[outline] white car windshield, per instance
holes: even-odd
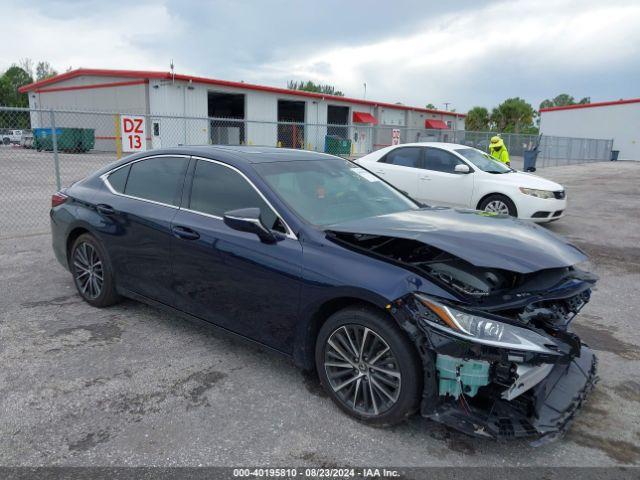
[[[328,225],[368,217],[421,208],[417,204],[371,173],[355,164],[341,159],[325,159],[327,160],[293,161],[255,164],[255,168],[274,191],[295,211],[308,222],[315,225]]]
[[[487,173],[500,174],[511,172],[513,170],[505,165],[505,164],[495,160],[489,155],[476,149],[470,148],[456,149],[455,152],[461,155],[479,169]]]

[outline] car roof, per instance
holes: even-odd
[[[337,157],[328,154],[306,150],[274,147],[244,146],[222,145],[208,145],[206,146],[183,146],[164,149],[160,151],[147,151],[146,154],[156,154],[177,153],[185,155],[201,156],[225,161],[251,163],[251,164],[262,163],[282,162],[308,160],[324,160]]]
[[[359,158],[356,162],[361,160],[368,161],[377,161],[388,153],[396,149],[404,147],[430,147],[437,148],[452,152],[461,149],[474,149],[476,147],[460,144],[441,142],[414,142],[410,143],[404,143],[396,145],[387,146],[381,149],[372,152]]]
[[[149,157],[165,155],[181,155],[196,156],[217,160],[238,168],[251,164],[282,162],[339,159],[340,157],[328,154],[298,149],[270,147],[244,146],[216,145],[207,145],[205,146],[186,146],[170,147],[145,151],[132,154],[105,166],[92,174],[91,177],[98,177],[130,162]]]
[[[398,145],[393,146],[396,147],[416,146],[429,147],[434,147],[450,151],[452,151],[463,148],[475,148],[470,146],[461,144],[450,143],[440,142],[416,142],[412,143],[405,143]]]

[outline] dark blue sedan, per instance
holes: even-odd
[[[550,441],[564,432],[593,385],[596,373],[596,358],[572,331],[569,324],[587,302],[597,278],[576,266],[587,258],[580,250],[545,229],[505,216],[421,205],[360,166],[338,157],[299,150],[220,146],[179,148],[136,154],[110,165],[52,196],[51,218],[54,251],[61,264],[70,270],[81,298],[96,307],[106,307],[127,296],[215,326],[291,357],[300,368],[316,371],[321,383],[339,407],[361,421],[378,425],[394,424],[420,409],[421,414],[473,435],[499,439],[528,436]]]

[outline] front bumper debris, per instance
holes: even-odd
[[[416,345],[422,359],[425,385],[421,405],[421,415],[471,435],[499,440],[529,437],[535,445],[555,440],[564,434],[597,381],[597,358],[590,348],[568,329],[571,320],[588,300],[588,292],[570,291],[571,296],[546,304],[533,304],[521,310],[502,310],[502,318],[515,320],[540,332],[544,332],[549,340],[544,349],[527,351],[495,345],[484,344],[450,334],[443,328],[435,328],[424,305],[411,297],[400,299],[392,306],[391,312]]]
[[[513,438],[536,437],[534,444],[537,445],[558,439],[566,432],[573,419],[597,381],[597,358],[587,346],[583,345],[579,355],[567,364],[556,364],[546,378],[530,390],[511,401],[500,398],[494,399],[488,409],[466,402],[463,396],[461,401],[444,401],[432,409],[423,402],[422,415],[471,435],[502,440]]]

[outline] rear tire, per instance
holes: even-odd
[[[478,207],[479,210],[481,210],[498,214],[506,214],[517,218],[517,210],[515,205],[511,199],[504,195],[500,194],[492,194],[482,200]]]
[[[100,242],[91,234],[86,233],[79,236],[74,242],[69,254],[69,266],[78,292],[85,301],[93,306],[101,308],[109,306],[118,302],[120,298],[116,291],[114,278],[108,257]]]
[[[422,391],[423,382],[421,364],[414,346],[389,316],[370,307],[349,307],[332,315],[321,328],[317,338],[315,354],[316,366],[321,384],[338,407],[354,418],[371,425],[386,426],[398,423],[406,419],[417,410]]]

